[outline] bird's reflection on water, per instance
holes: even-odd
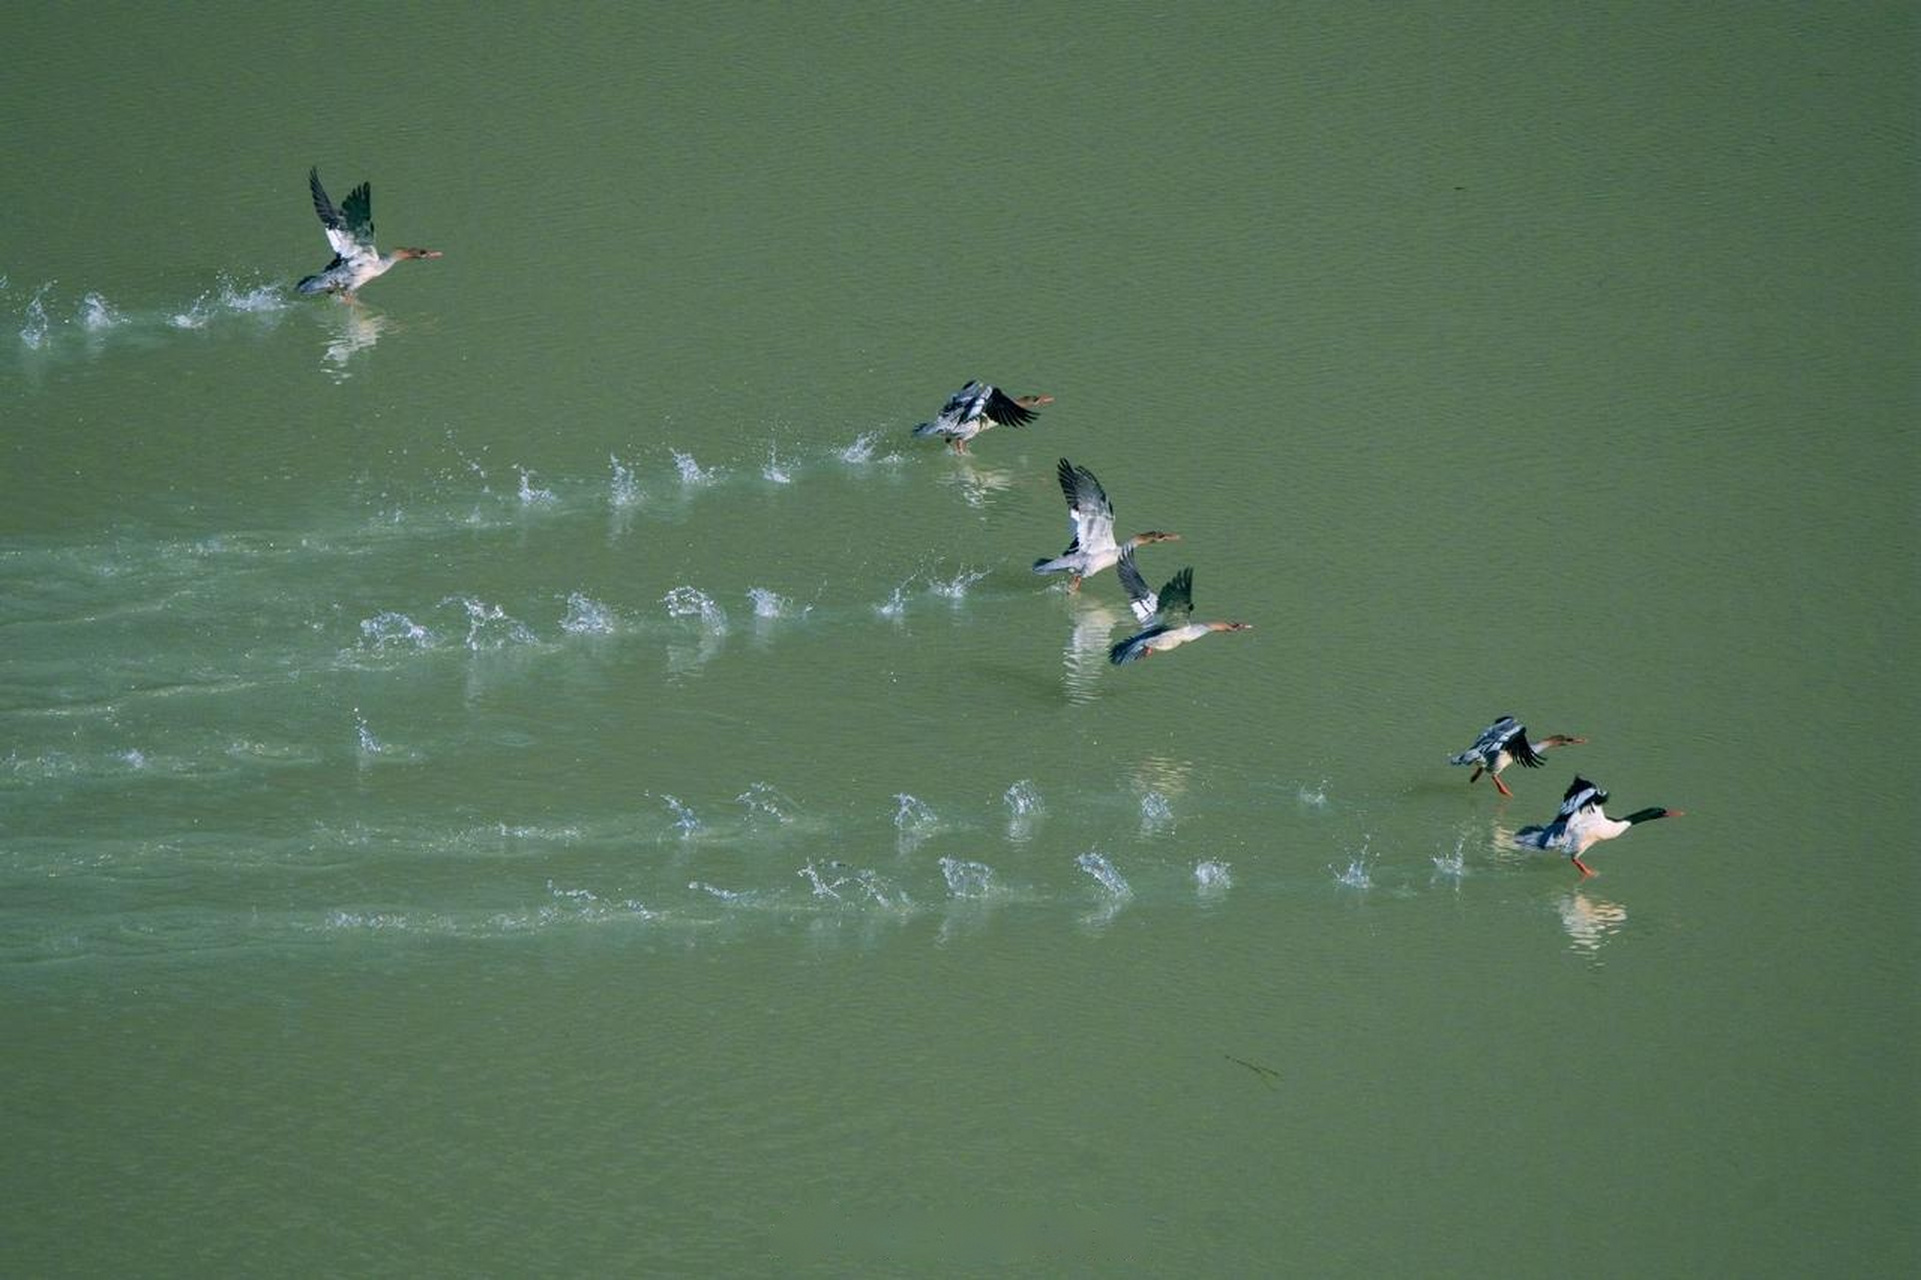
[[[357,354],[372,348],[392,323],[388,318],[359,305],[342,305],[331,308],[335,313],[333,331],[324,348],[323,357],[329,375],[339,382],[352,375],[348,365]]]

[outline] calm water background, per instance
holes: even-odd
[[[1916,19],[1911,5],[1361,7],[681,6],[512,18],[450,6],[90,14],[36,3],[7,12],[0,311],[0,1263],[24,1273],[1117,1271],[1460,1274],[1902,1274],[1915,1266],[1914,780]],[[1142,556],[1153,581],[1192,563],[1201,613],[1257,626],[1124,671],[1102,660],[1126,613],[1111,574],[1074,599],[1025,570],[1065,540],[1053,463],[1063,453],[1102,476],[1126,525],[1185,535]],[[289,292],[327,257],[303,185],[314,163],[336,195],[369,178],[382,242],[444,249],[377,282],[359,311]],[[1634,807],[1689,810],[1598,851],[1594,881],[1505,846],[1513,827],[1547,819],[1576,768]],[[905,434],[969,376],[1058,397],[1032,429],[990,433],[965,462]],[[1496,795],[1444,761],[1505,711],[1589,739]]]

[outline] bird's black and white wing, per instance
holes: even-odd
[[[372,251],[373,236],[370,212],[370,187],[366,182],[353,189],[342,207],[336,207],[327,194],[318,176],[317,167],[310,170],[310,189],[315,210],[337,259],[350,260]]]
[[[1085,553],[1107,550],[1114,547],[1114,509],[1102,486],[1092,472],[1061,457],[1057,467],[1057,475],[1069,508],[1071,538],[1068,554],[1078,551]]]
[[[983,404],[979,411],[994,424],[1018,427],[1024,426],[1035,419],[1037,412],[1020,404],[994,386],[983,386]]]

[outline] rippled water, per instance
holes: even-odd
[[[1914,1182],[1911,860],[1904,858],[1914,456],[1913,17],[1884,9],[1811,25],[1790,11],[1431,12],[1230,7],[1176,14],[990,7],[557,14],[539,35],[463,10],[357,31],[353,94],[289,16],[130,15],[97,33],[50,9],[18,18],[9,128],[26,181],[0,213],[0,1001],[9,1259],[22,1273],[328,1270],[833,1274],[867,1271],[1461,1273],[1905,1273],[1915,1260],[1898,1189]],[[1123,527],[1182,533],[1140,553],[1151,582],[1192,565],[1198,615],[1256,624],[1122,669],[1106,655],[1135,625],[1111,572],[1072,592],[1028,567],[1062,548],[1061,455],[1099,474]],[[303,184],[316,162],[335,185],[371,180],[382,240],[445,251],[374,282],[359,308],[291,294],[325,251]],[[1511,841],[1553,812],[1576,768],[1634,808],[1688,810],[1593,851],[1594,879]],[[970,376],[1055,398],[1031,427],[989,431],[961,458],[907,434]],[[1446,759],[1506,712],[1590,741],[1493,791]]]

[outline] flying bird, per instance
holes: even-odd
[[[1503,716],[1484,730],[1470,749],[1450,757],[1451,765],[1473,766],[1470,785],[1486,772],[1502,795],[1511,797],[1512,793],[1498,775],[1510,765],[1518,764],[1526,768],[1539,768],[1543,763],[1542,754],[1551,748],[1585,743],[1587,739],[1556,734],[1530,743],[1526,730],[1511,716]]]
[[[949,398],[935,419],[916,426],[913,434],[918,437],[936,437],[946,440],[957,454],[968,453],[967,442],[989,428],[1002,425],[1021,427],[1033,421],[1039,407],[1052,403],[1052,395],[1031,395],[1011,398],[994,386],[971,380]]]
[[[1135,534],[1123,543],[1117,542],[1114,533],[1115,509],[1094,473],[1062,457],[1057,463],[1057,476],[1069,509],[1071,539],[1065,551],[1057,557],[1037,559],[1032,567],[1036,574],[1070,573],[1070,590],[1078,590],[1082,579],[1116,564],[1124,552],[1149,543],[1178,540],[1181,535],[1156,530]]]
[[[310,170],[310,187],[314,207],[335,257],[324,269],[299,281],[296,288],[302,294],[334,293],[349,302],[357,301],[356,291],[403,260],[441,257],[441,251],[401,246],[384,255],[375,247],[370,205],[370,185],[364,182],[352,190],[339,208],[334,205],[324,189],[315,169]]]
[[[1138,619],[1145,624],[1143,630],[1113,645],[1109,654],[1111,663],[1121,665],[1177,647],[1212,633],[1249,630],[1252,624],[1235,621],[1196,622],[1175,622],[1192,614],[1192,569],[1184,567],[1157,592],[1150,591],[1134,563],[1131,546],[1119,555],[1117,573],[1128,593]]]

